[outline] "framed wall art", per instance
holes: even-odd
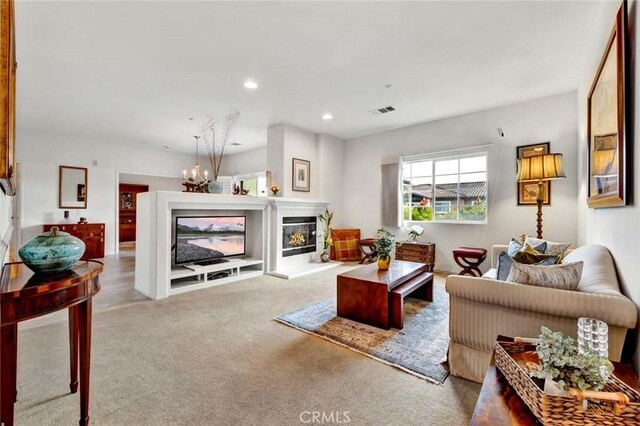
[[[517,182],[517,206],[537,206],[538,182]],[[519,146],[516,148],[517,154],[517,158],[525,158],[533,156],[546,154],[550,153],[550,142],[546,142],[542,143]],[[551,182],[547,180],[548,181],[544,181],[544,196],[543,205],[551,205]]]
[[[629,137],[627,126],[628,102],[628,53],[626,0],[618,11],[614,25],[587,99],[588,182],[587,202],[590,208],[600,208],[624,206],[628,204],[631,183],[628,176],[629,168],[627,164]]]
[[[294,158],[292,160],[292,190],[302,192],[310,192],[310,161]]]

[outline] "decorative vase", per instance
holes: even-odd
[[[44,233],[34,238],[26,243],[19,249],[18,254],[26,266],[36,273],[44,274],[62,272],[69,269],[81,258],[85,251],[85,245],[83,241],[77,238],[72,236],[68,233],[59,231],[57,227],[52,227],[50,231]]]
[[[378,269],[384,270],[388,270],[391,262],[391,259],[389,255],[384,256],[380,255],[378,257],[377,263]]]
[[[324,263],[328,263],[330,260],[330,255],[325,250],[320,256],[321,262]]]
[[[216,180],[214,180],[210,182],[209,181],[208,188],[209,193],[217,194],[221,194],[223,191],[223,187],[222,183],[221,183]]]
[[[544,390],[544,392],[550,395],[561,396],[571,396],[571,394],[567,391],[560,388],[554,380],[549,379],[545,379]]]

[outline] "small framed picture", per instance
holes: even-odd
[[[77,201],[80,202],[84,202],[86,199],[86,185],[84,184],[78,184],[77,187]]]
[[[517,182],[517,204],[520,206],[536,206],[537,204],[538,182]],[[542,143],[520,146],[517,147],[517,159],[526,158],[550,153],[550,142],[546,142]],[[550,205],[551,201],[551,185],[550,181],[544,181],[544,194],[543,205]]]
[[[310,192],[310,161],[294,158],[292,160],[292,190],[302,192]]]

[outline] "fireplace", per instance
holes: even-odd
[[[316,228],[317,220],[314,215],[309,217],[284,217],[282,220],[282,231],[283,235],[282,244],[282,257],[288,257],[301,254],[314,252],[317,250],[316,239]]]

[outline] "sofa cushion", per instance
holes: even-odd
[[[572,251],[564,258],[563,262],[571,262],[584,261],[584,266],[582,276],[577,290],[584,292],[615,296],[621,296],[614,263],[609,251],[604,247],[600,245],[586,245],[578,248]]]
[[[512,256],[515,261],[522,264],[537,264],[545,260],[550,259],[554,262],[551,263],[547,262],[546,265],[556,264],[558,257],[554,255],[547,254],[543,254],[536,252],[522,250],[517,252]]]
[[[517,252],[523,249],[523,244],[516,239],[512,238],[510,242],[508,247],[507,252],[511,257]],[[542,241],[544,242],[537,244],[529,244],[530,247],[537,251],[541,253],[545,253],[547,246],[546,242]]]
[[[546,243],[546,249],[541,252],[547,254],[558,256],[559,261],[561,261],[565,255],[567,250],[571,244],[569,243],[559,243],[536,238],[532,237],[527,237],[524,244],[528,244],[533,247],[534,247],[543,243]]]
[[[583,270],[583,262],[579,261],[549,266],[528,265],[516,263],[512,265],[511,271],[506,281],[529,285],[566,290],[577,290]]]
[[[506,281],[511,271],[513,263],[528,263],[526,262],[519,262],[515,257],[522,252],[517,252],[514,257],[510,256],[507,252],[503,252],[499,255],[498,262],[498,266],[496,269],[495,279],[502,281]],[[557,257],[551,256],[550,257],[544,258],[534,263],[541,266],[555,265]]]
[[[334,243],[336,258],[336,260],[341,261],[357,261],[361,260],[360,251],[358,245],[358,241],[354,238],[348,238],[350,239],[339,240],[335,240]]]

